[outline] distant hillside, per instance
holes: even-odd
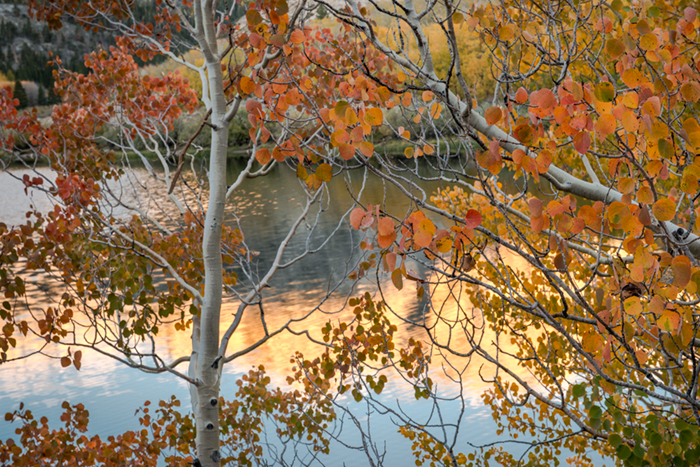
[[[85,72],[84,56],[100,48],[107,49],[115,43],[113,34],[105,31],[89,32],[71,20],[64,19],[62,29],[53,32],[43,23],[30,19],[27,10],[27,5],[18,0],[0,0],[0,83],[21,80],[28,92],[30,106],[50,103],[50,91],[53,87],[52,69],[46,66],[51,52],[60,57],[65,67],[76,72]],[[154,1],[143,1],[138,3],[135,9],[135,15],[147,22],[153,21],[156,10]],[[29,81],[35,83],[34,87],[28,85]],[[40,101],[43,94],[44,102]],[[157,59],[153,62],[163,61]]]
[[[30,98],[29,105],[46,104],[50,97],[50,91],[53,87],[52,70],[45,65],[49,60],[48,53],[52,52],[61,57],[65,66],[73,71],[84,71],[83,56],[94,50],[99,46],[107,47],[115,42],[108,33],[86,33],[82,28],[67,20],[60,31],[50,31],[46,25],[29,18],[26,5],[18,1],[10,2],[6,0],[0,0],[0,53],[0,71],[7,81],[22,80]],[[34,88],[27,82],[36,83]]]

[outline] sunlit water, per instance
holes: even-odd
[[[155,401],[175,395],[187,406],[190,399],[187,385],[175,376],[145,374],[94,353],[85,353],[80,372],[71,367],[63,369],[57,361],[42,356],[0,365],[0,413],[15,409],[22,401],[38,416],[45,415],[57,425],[61,402],[84,403],[90,412],[90,433],[102,435],[116,434],[139,427],[134,412],[147,400]],[[249,247],[260,252],[258,259],[262,274],[275,255],[276,248],[301,209],[304,195],[292,171],[280,169],[263,178],[245,182],[230,204],[229,218],[239,217]],[[315,306],[329,281],[346,274],[343,265],[349,254],[352,233],[345,225],[323,251],[276,275],[269,289],[265,289],[265,306],[272,323],[286,317],[299,315]],[[312,355],[317,351],[302,338],[285,333],[253,352],[225,366],[221,395],[231,398],[237,389],[235,381],[253,365],[264,364],[275,384],[283,385],[291,366],[290,357],[299,349]],[[466,373],[464,394],[468,407],[460,427],[460,451],[467,453],[473,450],[467,443],[478,445],[497,441],[496,429],[489,410],[480,404],[480,396],[488,386],[479,375],[479,361],[473,363]],[[409,442],[397,434],[397,428],[388,417],[370,417],[371,429],[382,450],[386,441],[387,465],[403,465],[414,464]],[[24,213],[30,206],[22,183],[3,172],[0,176],[0,221],[12,226],[25,221]],[[319,241],[333,230],[352,203],[342,179],[330,184],[331,207],[323,216],[315,238]],[[382,397],[384,403],[395,406],[399,399],[404,410],[427,422],[431,405],[414,401],[412,387],[389,387]],[[386,200],[388,209],[398,215],[408,211],[408,203],[397,191],[378,183],[366,187],[363,200],[376,203]],[[230,353],[245,348],[263,335],[258,315],[250,310],[229,346]],[[399,293],[385,282],[385,300],[405,315],[417,316],[421,305],[409,286]],[[160,350],[166,361],[188,354],[189,334],[164,331],[159,338]],[[363,465],[363,454],[334,445],[330,456],[322,461],[328,465]],[[317,330],[333,316],[318,314],[296,328]],[[38,293],[51,293],[42,274],[34,274],[29,281]],[[4,421],[0,425],[0,439],[12,438],[14,427]],[[335,311],[343,302],[341,293],[322,307],[326,311]],[[31,202],[42,211],[51,205],[40,195],[36,195]],[[229,301],[221,314],[229,321],[238,304]],[[302,249],[305,237],[291,244],[288,257]],[[367,421],[364,404],[353,404],[358,417]],[[455,422],[453,407],[447,405],[444,414],[450,422]],[[446,291],[434,290],[434,300],[446,300]],[[417,331],[402,329],[402,342]],[[369,283],[359,283],[356,295],[369,288]],[[438,386],[450,387],[447,380],[436,379]],[[425,187],[429,194],[438,188],[437,184]],[[234,166],[229,175],[233,179],[238,168]],[[350,183],[359,187],[360,180],[354,178]],[[14,175],[21,178],[23,171],[15,171]],[[349,430],[349,439],[355,438]]]

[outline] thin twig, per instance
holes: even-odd
[[[174,175],[168,192],[169,196],[173,192],[175,185],[180,175],[182,168],[184,164],[184,157],[190,146],[196,137],[200,134],[208,119],[212,112],[212,109],[209,109],[202,122],[197,130],[190,138],[187,142],[184,148],[179,157],[178,162],[178,166],[176,171]]]

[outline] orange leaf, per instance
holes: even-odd
[[[543,230],[545,225],[546,219],[544,216],[540,216],[536,217],[532,216],[534,217],[531,217],[531,227],[534,233],[538,234],[539,233]]]
[[[417,228],[418,231],[423,231],[427,233],[432,237],[436,232],[436,227],[430,219],[424,218],[418,223]]]
[[[348,142],[350,138],[348,132],[342,129],[336,131],[331,134],[331,143],[334,147],[338,147]]]
[[[631,68],[624,71],[621,76],[622,82],[630,88],[637,88],[639,85],[643,77],[641,73],[635,68]]]
[[[596,131],[601,134],[603,139],[608,135],[614,132],[616,128],[617,123],[615,117],[610,114],[602,114],[599,118],[596,123]]]
[[[659,221],[668,221],[672,220],[675,216],[675,211],[676,207],[674,202],[667,198],[663,198],[665,199],[661,199],[654,204],[652,210],[654,214]]]
[[[623,194],[630,194],[634,191],[635,187],[635,180],[629,177],[621,177],[618,182],[618,190]]]
[[[245,76],[241,78],[240,83],[241,92],[246,95],[249,94],[253,93],[255,89],[255,84],[249,77]]]
[[[634,133],[639,127],[639,122],[637,116],[631,111],[626,111],[621,115],[620,121],[623,127],[627,132]]]
[[[256,158],[261,165],[264,165],[270,162],[271,158],[271,154],[268,148],[260,148],[256,153]]]
[[[60,363],[63,368],[70,366],[71,362],[70,358],[65,356],[60,359]]]
[[[393,271],[395,268],[396,263],[397,259],[397,254],[392,252],[388,252],[390,253],[385,254],[383,259],[385,272],[386,271]]]
[[[355,153],[355,148],[353,145],[349,144],[341,144],[339,148],[339,152],[341,157],[346,160],[350,160],[354,155]]]
[[[363,219],[367,213],[364,209],[360,208],[356,208],[351,211],[350,216],[350,221],[351,225],[354,229],[359,230],[362,223]]]
[[[603,347],[604,341],[602,336],[594,331],[585,333],[582,337],[581,342],[582,349],[586,352],[590,353],[595,352],[599,350]]]
[[[693,102],[693,103],[697,102],[700,98],[700,85],[696,82],[685,83],[683,86],[682,84],[680,91],[681,95],[685,101]]]
[[[675,256],[672,261],[672,266],[674,277],[673,285],[679,287],[684,288],[689,283],[691,276],[691,264],[689,259],[685,256]]]
[[[362,154],[366,157],[371,157],[374,153],[374,146],[371,142],[362,141],[359,145],[359,149]]]
[[[520,104],[525,103],[528,99],[528,94],[526,90],[522,87],[520,87],[517,91],[515,95],[515,101]]]
[[[290,41],[294,44],[299,44],[303,43],[306,39],[306,37],[303,31],[298,29],[292,32],[290,36]]]
[[[397,233],[393,230],[390,234],[386,235],[379,235],[377,241],[378,239],[378,246],[383,249],[388,248],[393,244],[397,237]]]
[[[626,204],[618,201],[611,203],[608,209],[607,216],[611,224],[615,227],[619,226],[620,223],[624,217],[630,214],[629,210]]]
[[[502,116],[502,110],[498,107],[494,106],[487,109],[484,114],[486,121],[488,125],[493,125],[497,123],[501,120]]]
[[[395,225],[394,220],[389,217],[384,217],[379,220],[378,225],[378,231],[379,235],[383,236],[387,236],[395,231]]]
[[[681,321],[681,317],[679,313],[675,310],[671,309],[666,309],[659,318],[657,323],[660,328],[668,332],[677,332],[680,327]]]
[[[383,119],[383,113],[381,109],[377,108],[371,108],[366,111],[364,118],[365,122],[369,125],[374,126],[378,126],[382,125]]]

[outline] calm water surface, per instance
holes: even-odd
[[[189,405],[189,394],[186,384],[174,376],[145,374],[94,353],[86,353],[80,372],[71,367],[62,369],[56,360],[40,357],[17,361],[0,366],[0,412],[12,411],[22,401],[38,416],[47,415],[54,427],[58,424],[61,402],[84,403],[90,412],[90,432],[104,437],[139,427],[134,412],[147,400],[155,401],[175,395],[182,400],[184,408]],[[260,252],[258,258],[262,274],[274,256],[276,248],[301,209],[304,195],[292,171],[279,169],[264,178],[247,181],[233,200],[227,216],[239,219],[249,247]],[[269,289],[265,289],[266,314],[280,319],[302,313],[316,306],[330,278],[337,278],[346,273],[343,267],[348,256],[352,233],[344,226],[323,251],[276,275]],[[289,359],[298,348],[313,356],[315,352],[305,340],[287,333],[225,367],[222,388],[223,397],[232,397],[236,390],[235,381],[253,365],[264,364],[274,383],[282,386],[291,366]],[[463,453],[472,451],[466,443],[483,444],[497,439],[490,411],[481,405],[480,396],[487,387],[478,375],[479,365],[473,362],[465,380],[468,409],[460,430],[460,440],[464,442]],[[0,222],[13,225],[23,222],[30,203],[24,194],[24,185],[3,172],[0,176]],[[413,465],[409,442],[396,433],[397,427],[386,417],[371,417],[371,428],[378,440],[386,440],[388,465]],[[320,241],[333,230],[352,203],[342,179],[330,184],[329,190],[332,200],[312,241]],[[384,403],[395,404],[398,399],[405,410],[427,420],[431,407],[426,403],[415,403],[412,388],[389,388],[382,396]],[[399,216],[410,208],[397,191],[378,183],[366,188],[364,200],[376,203],[386,199],[389,210]],[[185,355],[190,345],[188,334],[163,331],[159,336],[161,353],[166,361]],[[244,348],[263,335],[256,313],[249,313],[229,346],[229,352]],[[420,304],[410,290],[399,293],[387,285],[385,298],[389,304],[406,314],[418,316]],[[331,455],[323,461],[329,465],[366,464],[361,454],[334,445]],[[42,274],[34,274],[29,281],[36,296],[51,294],[51,285]],[[330,317],[320,313],[298,328],[319,329]],[[12,438],[14,426],[0,421],[0,439]],[[330,312],[342,307],[343,300],[340,296],[330,301],[323,309]],[[39,193],[31,202],[40,209],[48,209],[49,204]],[[291,245],[289,255],[302,250],[306,237],[301,237]],[[229,301],[222,314],[229,321],[237,303]],[[446,291],[434,290],[434,301],[446,300]],[[406,339],[416,332],[405,328],[400,339]],[[360,283],[357,295],[370,285]],[[357,405],[358,417],[364,413],[364,406]],[[431,195],[438,185],[425,186]],[[239,168],[234,166],[229,174],[232,179]],[[359,186],[360,179],[353,179],[350,183]],[[449,386],[438,378],[438,385]],[[23,171],[13,173],[21,178]]]

